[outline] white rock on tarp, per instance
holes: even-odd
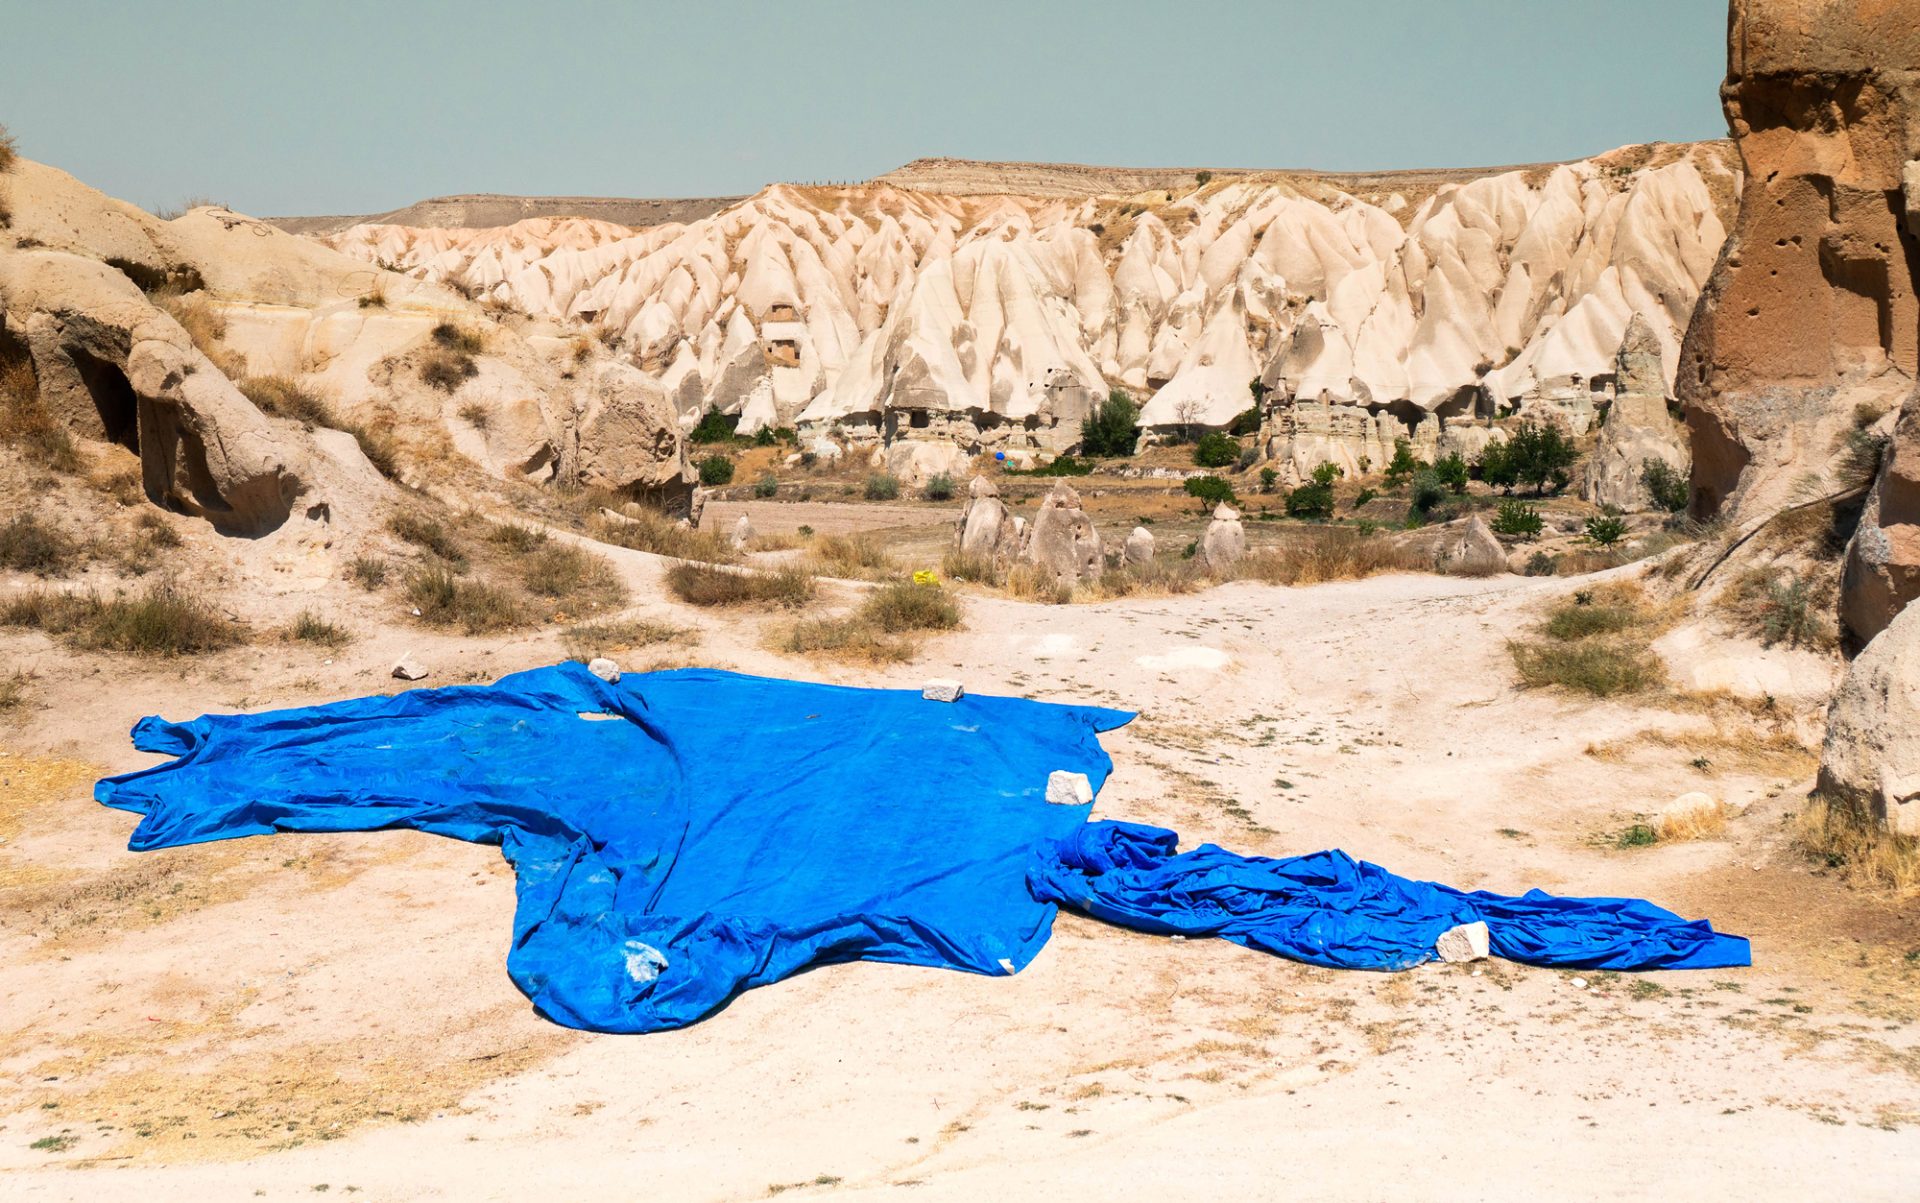
[[[1083,805],[1092,802],[1094,795],[1089,778],[1085,774],[1056,769],[1049,775],[1046,792],[1046,801],[1053,804],[1068,805]]]
[[[1485,922],[1478,921],[1453,927],[1439,935],[1434,949],[1442,961],[1449,963],[1463,963],[1484,959],[1489,955],[1490,947],[1489,931]]]
[[[591,660],[588,665],[588,671],[597,677],[609,683],[617,683],[621,676],[621,671],[617,663],[610,658],[600,657]]]
[[[416,681],[426,678],[429,674],[427,670],[412,658],[410,651],[402,655],[393,666],[391,672],[393,678],[409,681]]]
[[[965,694],[962,682],[952,679],[936,678],[927,680],[923,685],[922,694],[923,699],[949,703],[958,701]]]

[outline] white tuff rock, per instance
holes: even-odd
[[[737,520],[731,535],[731,545],[736,551],[745,549],[754,536],[754,530],[748,516],[744,513]]]
[[[955,679],[936,678],[927,680],[923,685],[922,694],[923,699],[947,703],[957,702],[964,694],[963,683]]]
[[[1460,534],[1442,547],[1438,561],[1439,568],[1447,574],[1465,576],[1485,576],[1502,572],[1508,568],[1508,553],[1479,515],[1475,514]]]
[[[1829,708],[1817,788],[1832,804],[1896,832],[1920,836],[1920,606],[1910,605],[1871,641],[1850,667]]]
[[[1064,805],[1084,805],[1092,802],[1094,795],[1089,778],[1085,774],[1056,769],[1049,775],[1045,796],[1048,803]]]
[[[593,675],[609,683],[617,683],[621,677],[621,671],[617,663],[611,659],[602,657],[591,659],[588,665],[588,671]]]
[[[426,678],[429,674],[428,670],[415,661],[410,652],[402,655],[392,667],[391,674],[392,678],[408,681],[416,681]]]
[[[1245,533],[1238,512],[1222,502],[1216,508],[1201,541],[1199,553],[1209,570],[1218,573],[1227,571],[1244,556],[1246,549]]]
[[[1097,530],[1082,507],[1078,493],[1062,481],[1048,493],[1025,534],[1024,559],[1058,582],[1070,582],[1095,579],[1102,569],[1101,543]]]
[[[1129,534],[1124,545],[1124,553],[1126,561],[1131,564],[1146,564],[1152,560],[1155,548],[1154,535],[1143,526],[1136,526]]]
[[[1436,942],[1435,951],[1441,960],[1448,963],[1463,963],[1486,959],[1490,950],[1490,938],[1487,926],[1482,920],[1449,928],[1439,936]]]

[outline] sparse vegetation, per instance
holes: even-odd
[[[598,656],[616,656],[644,646],[675,641],[691,641],[690,632],[664,624],[642,619],[617,619],[571,627],[562,636],[563,652],[572,660],[585,663]]]
[[[420,365],[420,376],[423,382],[434,389],[451,394],[457,391],[465,381],[478,375],[478,367],[470,355],[437,347],[423,358]]]
[[[1669,513],[1677,513],[1688,507],[1690,486],[1687,476],[1660,459],[1648,458],[1642,462],[1641,482],[1656,506]]]
[[[884,585],[869,596],[860,608],[860,616],[888,634],[958,628],[961,621],[960,607],[952,594],[939,585],[900,581]]]
[[[510,592],[485,582],[464,580],[445,566],[436,564],[414,570],[406,578],[404,592],[406,600],[419,611],[420,620],[432,626],[457,626],[468,634],[479,634],[506,629],[523,624],[525,617],[520,603]]]
[[[431,340],[438,346],[462,355],[471,356],[481,353],[485,348],[485,339],[481,333],[465,329],[448,322],[443,322],[436,325],[430,333]]]
[[[1206,507],[1236,501],[1236,495],[1230,483],[1221,477],[1209,475],[1187,479],[1184,483],[1183,489],[1188,495],[1197,498]]]
[[[18,158],[16,140],[4,124],[0,124],[0,173],[4,173],[12,169]]]
[[[367,591],[375,590],[385,583],[388,575],[388,566],[385,560],[375,556],[361,555],[348,562],[345,572],[346,578]]]
[[[669,590],[683,602],[703,607],[748,606],[799,608],[810,602],[817,591],[813,575],[797,570],[758,572],[697,564],[676,564],[667,572],[666,579]]]
[[[779,489],[779,480],[773,473],[769,472],[763,474],[755,483],[753,487],[753,494],[756,498],[769,499],[776,497]]]
[[[241,642],[247,629],[224,616],[175,581],[161,581],[137,593],[102,598],[94,593],[71,593],[40,589],[11,596],[0,608],[0,625],[38,629],[60,638],[76,648],[168,657],[219,651]]]
[[[1835,584],[1829,576],[1815,579],[1776,567],[1755,567],[1744,572],[1717,597],[1717,606],[1739,629],[1770,647],[1783,643],[1790,647],[1828,648],[1834,645],[1838,634],[1829,614],[1834,602]]]
[[[891,501],[897,499],[899,492],[899,480],[886,472],[869,475],[865,483],[864,490],[865,499],[871,501]]]
[[[1551,610],[1542,628],[1544,639],[1512,640],[1507,645],[1523,684],[1528,687],[1556,686],[1601,698],[1648,689],[1664,682],[1664,672],[1649,645],[1658,619],[1635,587],[1615,587],[1602,595],[1583,591]]]
[[[674,558],[719,563],[737,558],[727,539],[712,532],[681,525],[658,511],[635,507],[622,511],[607,507],[608,513],[593,511],[584,523],[589,536],[599,542]]]
[[[18,447],[32,459],[55,471],[69,473],[79,472],[81,461],[74,440],[65,425],[48,411],[39,392],[37,377],[30,359],[25,353],[0,344],[0,441]]]
[[[279,375],[243,376],[233,381],[241,392],[263,412],[300,422],[310,428],[314,426],[335,427],[337,423],[329,406],[314,392],[294,379]]]
[[[785,651],[798,654],[824,653],[838,659],[880,663],[909,661],[918,651],[912,637],[923,632],[955,629],[962,623],[959,601],[941,585],[895,580],[874,591],[850,616],[797,622],[778,645]]]
[[[1920,838],[1890,831],[1868,816],[1815,794],[1793,820],[1793,838],[1797,847],[1814,861],[1852,885],[1889,891],[1899,896],[1920,892]]]
[[[458,411],[458,416],[475,430],[483,434],[489,431],[491,423],[491,414],[487,407],[478,402],[468,402],[461,405]]]
[[[28,512],[18,514],[0,528],[0,568],[31,573],[44,577],[65,575],[72,570],[79,546],[58,528]]]
[[[892,573],[897,566],[876,537],[864,532],[848,536],[830,535],[819,537],[809,549],[809,559],[816,570],[826,575],[844,578],[874,578]]]
[[[609,563],[602,557],[573,544],[545,539],[544,533],[540,543],[521,555],[519,567],[522,585],[532,594],[558,602],[575,609],[609,607],[624,603],[627,591]]]
[[[1357,579],[1388,572],[1430,571],[1432,565],[1428,558],[1410,546],[1386,534],[1342,526],[1322,529],[1304,528],[1280,546],[1248,555],[1237,566],[1238,577],[1285,585],[1305,585],[1338,580]]]
[[[923,491],[926,499],[932,501],[947,501],[952,499],[956,492],[956,485],[952,477],[944,472],[936,475],[929,480]]]
[[[351,641],[352,635],[346,628],[327,620],[313,610],[302,610],[289,624],[285,633],[289,640],[311,643],[331,648],[338,648]]]
[[[453,534],[436,519],[407,510],[397,510],[390,516],[387,525],[389,531],[403,540],[427,551],[454,566],[464,566],[467,561],[466,554]]]

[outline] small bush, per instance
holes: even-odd
[[[1756,568],[1742,574],[1719,599],[1719,605],[1733,617],[1737,625],[1769,647],[1782,642],[1791,647],[1823,648],[1832,646],[1837,635],[1825,612],[1831,603],[1831,584],[1817,584],[1804,577],[1769,568]]]
[[[478,375],[478,367],[470,356],[442,349],[426,356],[421,363],[420,374],[422,381],[430,387],[450,394],[458,390],[465,381]]]
[[[1351,504],[1351,510],[1359,510],[1377,497],[1378,493],[1373,489],[1369,487],[1360,490],[1355,496]]]
[[[882,635],[870,627],[845,619],[816,619],[796,623],[779,645],[782,651],[795,654],[826,654],[836,659],[874,663],[901,663],[912,659],[916,649],[906,640]]]
[[[896,477],[885,473],[877,473],[868,476],[864,488],[864,498],[870,501],[893,501],[899,496],[899,483]]]
[[[769,472],[762,475],[755,483],[753,487],[753,494],[756,498],[765,499],[770,499],[777,496],[779,487],[779,480],[773,473]]]
[[[468,402],[461,405],[458,411],[459,417],[474,429],[484,434],[490,430],[491,414],[488,408],[478,402]]]
[[[1218,476],[1207,475],[1188,479],[1184,483],[1183,489],[1188,495],[1196,498],[1207,506],[1235,502],[1236,495],[1229,482]]]
[[[1537,507],[1511,498],[1500,503],[1490,527],[1494,533],[1529,541],[1538,537],[1544,529],[1544,521]]]
[[[422,621],[435,626],[458,626],[467,634],[478,634],[505,629],[523,624],[524,618],[520,602],[511,594],[490,584],[464,580],[443,566],[434,565],[410,572],[405,585],[405,598],[418,612]]]
[[[943,473],[934,476],[924,488],[924,496],[928,501],[947,501],[952,499],[956,492],[955,482],[950,475]]]
[[[489,542],[502,548],[514,555],[525,555],[545,545],[550,540],[546,531],[536,527],[525,526],[515,523],[490,523],[486,536]]]
[[[1687,476],[1659,459],[1647,458],[1642,463],[1641,481],[1656,506],[1670,513],[1677,513],[1687,508],[1689,502],[1690,486]]]
[[[286,639],[311,643],[333,648],[341,647],[351,641],[353,635],[344,628],[327,620],[312,610],[303,610],[295,617],[286,630]]]
[[[1644,622],[1646,617],[1634,607],[1624,604],[1575,604],[1556,607],[1551,613],[1543,629],[1549,637],[1563,641],[1570,641],[1628,630]]]
[[[153,584],[141,593],[103,599],[93,594],[75,594],[40,590],[12,596],[0,610],[0,624],[38,629],[63,638],[75,648],[170,656],[218,651],[236,644],[245,636],[245,628],[226,618],[172,581]]]
[[[666,579],[669,590],[683,602],[704,607],[740,606],[747,605],[799,608],[812,600],[817,588],[811,574],[791,569],[765,573],[726,569],[708,565],[678,564],[669,569]]]
[[[244,376],[235,381],[235,385],[257,408],[266,413],[300,422],[307,426],[335,427],[336,423],[330,408],[323,399],[294,379],[279,375]]]
[[[1410,441],[1404,438],[1395,439],[1394,454],[1384,474],[1387,482],[1390,486],[1397,487],[1425,465],[1413,455]]]
[[[1270,494],[1276,491],[1279,474],[1277,470],[1269,467],[1261,469],[1259,474],[1260,492]]]
[[[698,462],[699,479],[702,485],[712,487],[728,485],[733,479],[735,470],[733,462],[725,456],[716,455],[704,458]]]
[[[674,558],[719,563],[737,558],[727,539],[714,533],[683,526],[654,511],[643,511],[639,517],[622,516],[619,520],[595,513],[586,523],[588,534],[599,542]]]
[[[1440,474],[1432,468],[1422,468],[1413,474],[1410,495],[1410,518],[1415,516],[1423,520],[1446,499],[1447,491]]]
[[[889,634],[913,631],[957,629],[961,620],[960,607],[952,595],[941,586],[908,582],[894,582],[883,586],[870,595],[860,608],[861,616]]]
[[[480,332],[467,330],[447,322],[442,322],[433,328],[430,335],[433,342],[440,347],[467,356],[479,354],[485,349],[485,338]]]
[[[577,607],[612,606],[625,602],[626,590],[610,564],[603,558],[573,544],[542,539],[541,544],[523,557],[520,566],[523,586],[531,593]]]
[[[695,444],[727,444],[739,441],[737,430],[740,419],[740,414],[724,414],[716,410],[707,410],[689,433],[688,441]]]
[[[1651,846],[1659,842],[1660,836],[1650,824],[1636,823],[1623,830],[1615,839],[1615,846],[1624,849]]]
[[[1111,391],[1106,399],[1098,404],[1082,425],[1082,452],[1089,456],[1127,456],[1132,454],[1139,437],[1138,410],[1131,398],[1123,391],[1116,389]]]
[[[1288,494],[1285,504],[1287,515],[1297,518],[1323,520],[1331,518],[1334,512],[1335,500],[1332,485],[1315,482],[1300,486]]]
[[[390,515],[387,525],[390,532],[405,541],[426,550],[453,565],[464,566],[467,558],[456,537],[436,520],[410,511],[401,510]]]
[[[1208,468],[1220,468],[1232,466],[1239,457],[1240,447],[1236,440],[1226,433],[1215,431],[1204,434],[1194,446],[1193,459],[1197,466]]]
[[[55,527],[42,522],[31,513],[20,513],[0,528],[0,568],[31,573],[44,577],[65,575],[74,566],[72,561],[78,549],[72,540]]]
[[[1071,455],[1060,455],[1050,462],[1025,470],[1014,468],[1003,468],[1005,474],[1015,476],[1054,477],[1083,476],[1091,474],[1095,469],[1095,464],[1088,460],[1077,458]]]
[[[1657,660],[1647,648],[1599,640],[1582,640],[1574,642],[1549,644],[1509,642],[1509,649],[1524,685],[1529,687],[1558,686],[1600,698],[1642,690],[1660,683],[1664,677]]]
[[[1454,495],[1463,495],[1466,491],[1469,479],[1469,468],[1464,459],[1457,451],[1437,460],[1433,466],[1433,470],[1440,482]]]
[[[940,572],[948,579],[991,585],[997,585],[1003,582],[1005,573],[991,558],[950,549],[943,556]]]
[[[1552,576],[1557,572],[1558,563],[1556,558],[1544,551],[1535,551],[1528,559],[1524,567],[1524,575],[1531,577]]]
[[[388,573],[388,566],[385,560],[375,556],[363,555],[354,558],[348,564],[346,570],[347,579],[358,585],[364,590],[373,591],[385,583]]]
[[[1611,516],[1595,516],[1587,519],[1585,525],[1585,538],[1600,547],[1611,547],[1627,534],[1628,526],[1624,519]]]
[[[1920,891],[1920,838],[1888,830],[1875,818],[1816,794],[1794,819],[1793,840],[1799,849],[1823,869],[1835,871],[1851,885],[1887,890],[1900,897]]]
[[[8,677],[0,677],[0,716],[9,715],[23,707],[27,703],[29,677],[22,671],[16,671]]]
[[[10,133],[5,125],[0,124],[0,174],[11,170],[17,160],[17,146],[15,137]]]

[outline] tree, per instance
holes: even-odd
[[[1490,527],[1495,534],[1505,535],[1523,540],[1532,540],[1541,534],[1545,524],[1537,507],[1510,498],[1501,502]]]
[[[1469,469],[1464,459],[1457,451],[1435,461],[1434,470],[1443,484],[1455,495],[1465,494],[1469,478]]]
[[[1182,442],[1193,442],[1193,428],[1205,408],[1199,400],[1191,398],[1177,403],[1174,408],[1174,415],[1179,428],[1178,439]]]
[[[1446,490],[1439,473],[1430,467],[1422,467],[1413,474],[1408,517],[1408,525],[1413,526],[1423,525],[1430,513],[1446,498]]]
[[[1514,431],[1504,446],[1505,467],[1513,483],[1531,485],[1536,496],[1546,492],[1550,483],[1556,493],[1571,481],[1566,471],[1578,456],[1573,442],[1556,427],[1542,422],[1526,422]],[[1486,470],[1483,456],[1483,475]]]
[[[1208,504],[1228,503],[1237,499],[1229,482],[1217,476],[1207,475],[1188,479],[1184,484],[1184,492]]]
[[[1238,459],[1240,451],[1238,444],[1230,435],[1216,431],[1205,434],[1194,447],[1193,460],[1199,467],[1212,468],[1230,467]]]
[[[1406,438],[1395,439],[1394,455],[1385,472],[1385,476],[1390,486],[1397,486],[1425,465],[1413,456],[1410,443]]]
[[[1689,501],[1690,486],[1687,476],[1658,458],[1643,459],[1641,480],[1656,506],[1671,513],[1676,513],[1686,508]]]
[[[1322,463],[1313,470],[1310,482],[1291,491],[1285,504],[1289,515],[1294,517],[1324,520],[1332,517],[1335,504],[1333,482],[1345,473],[1339,466],[1331,463]]]
[[[1628,526],[1624,518],[1609,516],[1598,516],[1587,519],[1585,526],[1585,538],[1602,547],[1611,547],[1627,533]]]
[[[1082,427],[1082,449],[1084,454],[1094,456],[1127,456],[1132,454],[1139,436],[1138,409],[1129,395],[1122,390],[1113,389],[1105,400],[1096,405]]]

